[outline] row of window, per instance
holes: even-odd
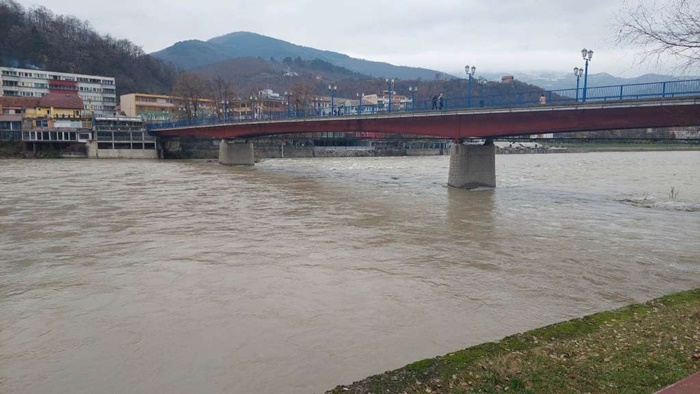
[[[77,132],[61,132],[53,131],[49,132],[27,131],[23,131],[22,134],[22,140],[27,141],[77,141],[78,137]],[[88,137],[84,139],[89,139],[89,133],[84,133]]]
[[[21,136],[21,134],[19,131],[15,130],[9,131],[11,130],[0,130],[0,140],[5,141],[11,141],[20,140]]]
[[[147,150],[155,150],[156,148],[155,143],[111,143],[100,142],[98,145],[98,149],[106,150],[119,149],[127,149],[131,150],[135,149],[142,150],[140,149]]]
[[[41,89],[47,89],[49,86],[45,83],[28,82],[22,81],[17,81],[3,80],[3,86],[8,86],[23,87]]]
[[[155,103],[166,104],[173,104],[173,100],[171,99],[160,98],[150,97],[136,96],[136,101],[139,102]]]
[[[85,104],[84,107],[85,110],[100,111],[114,111],[116,108],[116,106],[110,105],[93,105]]]
[[[68,81],[74,82],[77,80],[78,82],[102,84],[105,85],[113,85],[115,84],[113,79],[103,79],[83,77],[77,77],[55,74],[48,74],[37,72],[36,73],[25,71],[2,70],[2,75],[5,76],[18,77],[42,79],[46,79]]]
[[[77,91],[77,87],[76,86],[56,85],[51,84],[50,86],[49,84],[49,88],[55,90],[75,91]]]
[[[1,91],[0,92],[7,96],[32,97],[39,96],[39,93],[36,94],[36,96],[34,92],[21,91],[11,90],[6,89]]]
[[[20,130],[21,128],[21,122],[13,121],[0,121],[0,130]]]
[[[83,92],[105,93],[112,93],[112,94],[116,93],[115,89],[106,89],[101,88],[91,87],[80,86],[79,90]]]
[[[96,131],[96,137],[95,137],[97,141],[154,141],[154,137],[149,135],[142,131]]]
[[[108,97],[100,95],[81,93],[78,95],[85,101],[106,101],[115,102],[116,98],[114,97]]]

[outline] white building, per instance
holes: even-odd
[[[117,109],[115,78],[111,77],[96,76],[48,71],[7,67],[0,67],[0,95],[9,96],[42,97],[50,92],[67,93],[76,93],[83,101],[85,111],[90,113],[112,115]]]

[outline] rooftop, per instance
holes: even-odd
[[[83,100],[74,94],[58,93],[50,93],[40,99],[39,102],[39,107],[50,108],[68,109],[83,110]]]

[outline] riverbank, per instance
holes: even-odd
[[[326,393],[431,393],[512,392],[542,393],[557,392],[655,392],[700,370],[700,288],[611,311],[603,312],[507,337],[500,341],[483,344],[431,359],[422,360],[396,370],[370,377],[347,386],[339,386]]]
[[[23,147],[21,142],[9,141],[2,141],[0,144],[0,158],[23,158],[24,156]]]
[[[589,152],[616,152],[639,151],[696,151],[700,150],[700,143],[659,142],[628,143],[592,142],[564,142],[562,143],[542,143],[547,149],[558,149],[570,152],[582,153]]]
[[[255,159],[286,158],[341,157],[374,157],[447,155],[449,150],[436,148],[430,149],[412,149],[391,147],[325,146],[302,146],[278,144],[255,145]],[[542,154],[565,153],[610,152],[653,151],[700,151],[700,144],[663,142],[623,143],[577,143],[533,142],[497,142],[496,154]],[[177,144],[178,150],[173,151],[166,149],[164,153],[166,159],[218,159],[218,146],[208,141],[188,141]]]

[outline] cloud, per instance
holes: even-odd
[[[580,49],[584,47],[595,49],[592,71],[629,76],[651,71],[670,71],[648,65],[639,66],[628,48],[617,48],[614,44],[615,33],[614,18],[622,7],[622,0],[590,0],[584,3],[571,0],[501,0],[497,2],[478,0],[364,0],[337,2],[322,0],[250,0],[179,2],[160,0],[145,1],[125,0],[98,4],[84,0],[34,0],[31,5],[45,6],[56,13],[67,14],[88,20],[99,32],[131,40],[148,52],[160,50],[178,41],[193,39],[204,40],[236,31],[250,31],[306,46],[343,53],[359,58],[434,69],[451,73],[458,73],[466,63],[474,64],[481,70],[495,72],[521,70],[566,71],[582,64]]]

